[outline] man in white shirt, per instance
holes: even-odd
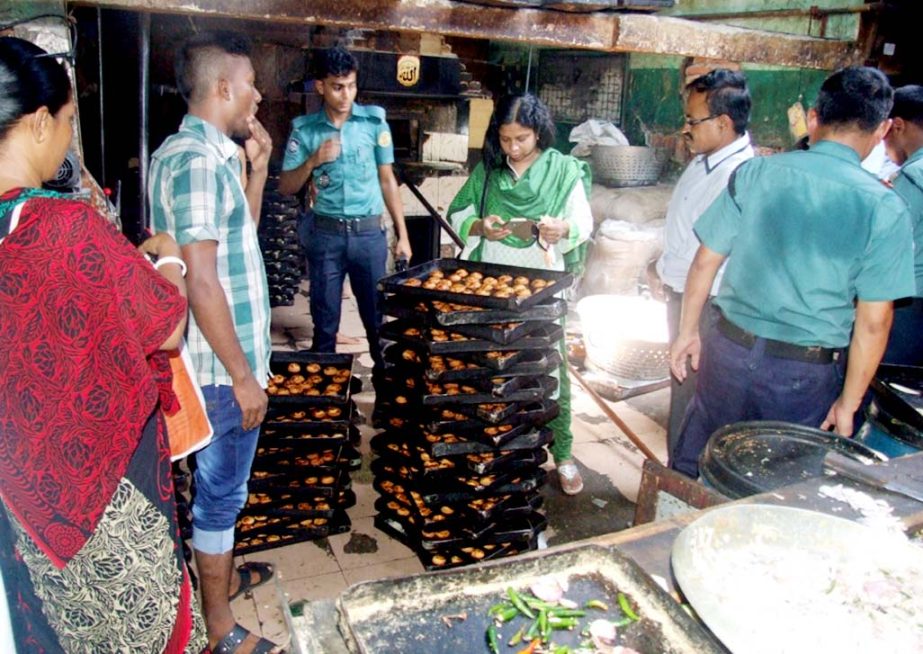
[[[670,343],[676,339],[679,326],[683,291],[690,266],[700,243],[693,231],[694,224],[727,185],[731,173],[743,162],[754,156],[747,130],[750,114],[751,100],[745,77],[742,73],[718,68],[693,80],[686,87],[684,139],[695,156],[677,182],[667,210],[663,254],[655,265],[667,302]],[[687,406],[695,389],[695,372],[690,369],[687,378],[681,383],[675,377],[671,379],[671,397],[668,430],[668,451],[672,454]],[[721,279],[720,271],[711,290],[712,297],[717,293]],[[702,311],[703,321],[711,312]]]

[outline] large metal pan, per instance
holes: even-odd
[[[923,550],[910,544],[902,534],[885,531],[822,513],[782,506],[750,504],[725,506],[712,509],[681,532],[672,547],[673,571],[682,591],[702,620],[734,654],[798,654],[878,652],[922,652],[923,644]]]
[[[624,592],[637,608],[642,621],[632,624],[628,644],[644,654],[717,654],[722,651],[707,634],[649,577],[633,562],[616,550],[597,546],[584,546],[576,548],[436,573],[361,583],[345,591],[337,601],[340,628],[354,652],[381,654],[399,652],[403,654],[452,654],[489,652],[484,636],[489,623],[488,608],[505,598],[508,586],[524,592],[533,580],[546,575],[562,575],[570,578],[569,598],[581,603],[592,598],[604,600],[612,607],[618,607],[617,592]],[[503,640],[502,651],[516,651],[505,646],[513,631],[501,630]],[[464,614],[467,618],[444,624],[443,616]],[[575,644],[582,637],[575,630],[570,644]]]

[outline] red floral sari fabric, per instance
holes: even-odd
[[[147,359],[166,340],[186,312],[186,302],[171,283],[164,279],[112,225],[82,202],[38,197],[24,202],[17,227],[0,245],[0,370],[4,370],[4,382],[0,387],[0,492],[4,502],[43,552],[60,568],[77,553],[91,535],[125,471],[158,398],[158,387]],[[0,199],[15,197],[15,190]]]

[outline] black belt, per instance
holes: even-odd
[[[838,360],[842,353],[842,348],[827,348],[819,346],[803,346],[772,339],[764,338],[765,344],[765,353],[770,356],[811,363],[828,364]],[[727,319],[720,311],[717,326],[719,331],[727,338],[737,344],[751,349],[759,337],[752,333],[739,327]]]
[[[314,220],[315,228],[319,230],[338,233],[359,233],[373,231],[377,231],[381,229],[381,214],[377,215],[359,218],[337,218],[318,214],[314,214]]]

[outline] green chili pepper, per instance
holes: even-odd
[[[538,614],[539,631],[543,642],[547,642],[551,631],[549,621],[549,616],[546,610],[542,609]]]
[[[576,618],[556,618],[552,616],[548,620],[551,629],[558,630],[567,629],[571,630],[577,627],[579,620]]]
[[[630,618],[626,617],[618,621],[613,622],[614,626],[618,629],[626,626],[635,621]]]
[[[519,614],[519,610],[515,606],[510,606],[510,607],[501,611],[495,615],[495,619],[502,623],[511,621],[514,618]]]
[[[508,642],[507,645],[510,647],[517,645],[521,642],[524,636],[526,630],[526,626],[524,624],[513,636]]]
[[[497,631],[495,625],[491,624],[487,627],[486,636],[489,649],[492,654],[499,654],[499,645]]]
[[[524,615],[530,619],[535,619],[535,614],[525,603],[518,593],[513,588],[509,587],[507,589],[507,594],[515,607]]]
[[[547,609],[555,607],[556,605],[544,601],[529,595],[522,595],[521,598],[530,608],[537,609]]]
[[[583,617],[587,614],[585,610],[578,609],[556,608],[548,609],[548,614],[557,617]]]
[[[640,619],[633,609],[627,596],[620,591],[617,596],[619,605],[625,615],[633,621],[638,621]]]
[[[593,599],[586,602],[584,607],[588,609],[597,609],[603,611],[608,611],[608,605],[604,602],[600,600]]]
[[[488,615],[492,616],[508,608],[512,607],[512,604],[508,602],[501,602],[491,606],[488,611]]]
[[[532,640],[536,638],[540,633],[540,629],[539,620],[535,619],[531,624],[527,630],[524,637],[525,640]]]
[[[569,646],[563,645],[559,645],[561,646],[555,645],[552,651],[552,654],[570,654],[571,650]]]

